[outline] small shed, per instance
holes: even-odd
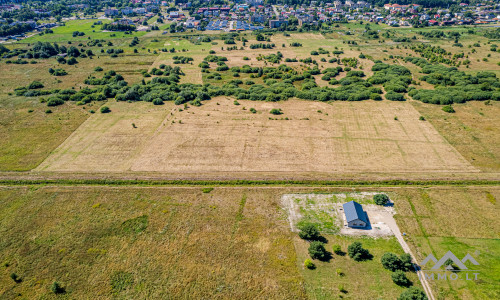
[[[366,227],[368,223],[367,215],[366,214],[363,210],[362,205],[354,201],[351,201],[344,204],[343,203],[343,208],[348,226],[348,227],[361,228]]]

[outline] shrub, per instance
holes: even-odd
[[[102,108],[101,106],[100,112],[103,113],[108,113],[112,111],[108,108],[110,107],[104,106]]]
[[[308,251],[311,257],[311,258],[321,260],[325,259],[328,255],[328,253],[325,248],[323,243],[319,241],[314,241],[310,243],[310,245]]]
[[[391,277],[394,283],[400,286],[408,287],[408,286],[412,285],[412,282],[408,279],[403,271],[399,270],[396,271],[391,274]]]
[[[387,100],[396,101],[405,101],[405,98],[403,94],[397,93],[393,91],[388,91],[385,96]]]
[[[298,234],[300,238],[307,240],[315,240],[319,238],[320,234],[320,233],[316,225],[311,223],[307,223],[299,227],[300,231]]]
[[[44,86],[41,82],[37,81],[33,81],[33,82],[29,84],[28,89],[39,89],[44,87]]]
[[[396,299],[401,300],[428,300],[427,296],[425,294],[420,288],[414,287],[410,287],[401,293],[399,297]]]
[[[338,255],[341,255],[345,253],[341,250],[341,246],[337,244],[333,246],[333,252]]]
[[[304,262],[304,267],[309,268],[307,269],[311,269],[311,270],[316,268],[315,264],[311,261],[313,260],[307,259]]]
[[[99,66],[95,67],[94,70],[95,72],[99,72],[103,71],[103,68]]]
[[[164,103],[162,99],[158,98],[156,99],[155,99],[151,102],[155,105],[163,105]]]
[[[255,108],[250,108],[250,112],[255,113],[253,114],[257,113],[257,110]]]
[[[374,199],[375,204],[380,205],[386,205],[388,202],[389,201],[389,197],[387,195],[383,194],[377,194],[373,196],[373,201]]]
[[[51,114],[52,112],[52,110],[48,109],[44,112],[47,114]]]
[[[10,276],[10,277],[14,282],[19,283],[22,281],[20,277],[15,273],[11,273]]]
[[[425,121],[426,120],[424,116],[420,116],[419,119],[421,121]]]
[[[368,250],[363,248],[361,243],[359,242],[353,242],[352,244],[348,246],[348,253],[349,257],[350,257],[356,261],[361,261],[367,259],[369,259],[371,256]]]
[[[445,105],[447,106],[443,106],[442,110],[445,112],[450,113],[455,113],[455,112],[454,108],[450,105]]]
[[[56,281],[54,281],[50,288],[51,291],[55,294],[61,294],[65,292],[64,288]]]
[[[271,109],[270,112],[271,114],[276,115],[281,115],[282,113],[281,109]]]
[[[395,271],[400,269],[402,265],[402,263],[399,257],[393,253],[387,252],[388,253],[384,253],[381,259],[381,262],[384,268],[394,272]]]
[[[64,100],[60,99],[62,98],[55,97],[51,97],[47,102],[47,106],[56,106],[64,104]]]
[[[209,193],[215,189],[213,188],[209,187],[211,188],[202,188],[202,192],[205,193]]]

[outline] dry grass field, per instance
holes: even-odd
[[[53,281],[59,281],[66,290],[66,297],[74,299],[92,298],[163,299],[209,298],[224,299],[305,299],[305,294],[301,277],[296,267],[296,256],[288,225],[272,196],[272,192],[237,189],[218,189],[204,194],[200,188],[103,188],[99,187],[33,188],[0,188],[0,299],[10,299],[18,296],[29,299],[54,297],[49,288]],[[22,277],[22,282],[16,283],[9,277],[12,272]]]
[[[497,124],[500,124],[500,103],[496,102],[491,102],[489,106],[482,102],[469,102],[465,104],[456,104],[454,107],[457,113],[451,114],[447,113],[431,105],[415,101],[410,102],[436,129],[452,146],[462,154],[464,158],[477,168],[485,171],[496,172],[500,171],[500,131]]]
[[[106,104],[112,111],[107,114],[96,113],[89,118],[58,147],[43,163],[38,166],[36,170],[83,171],[128,171],[134,162],[135,158],[154,135],[157,130],[163,130],[166,121],[172,117],[169,113],[173,106],[172,101],[162,106],[155,106],[150,103],[131,103],[114,101]]]
[[[438,257],[451,250],[460,258],[469,252],[479,261],[479,281],[435,281],[431,283],[438,299],[497,299],[500,294],[497,283],[500,279],[498,267],[500,225],[496,220],[499,210],[500,189],[496,187],[383,187],[316,188],[296,187],[218,187],[204,191],[199,187],[135,187],[73,186],[5,187],[0,187],[0,298],[11,299],[20,296],[26,298],[51,298],[49,285],[58,280],[66,290],[66,298],[84,298],[90,296],[100,298],[184,298],[189,297],[227,299],[241,298],[276,299],[330,299],[343,295],[348,298],[394,299],[403,290],[391,281],[390,272],[382,268],[379,257],[386,251],[401,254],[401,249],[394,239],[358,238],[328,235],[327,250],[331,251],[332,245],[339,244],[344,251],[355,240],[361,241],[374,257],[368,261],[358,263],[336,254],[330,262],[315,261],[317,270],[303,269],[302,264],[307,255],[307,244],[291,233],[285,210],[280,207],[282,194],[297,193],[384,192],[389,194],[395,205],[397,223],[420,263],[429,252]],[[14,272],[23,280],[17,284],[9,277]],[[418,286],[416,275],[409,273],[410,279]],[[348,294],[338,292],[341,284]],[[339,277],[336,273],[339,268],[345,275]]]
[[[476,171],[455,149],[448,144],[428,122],[419,121],[419,114],[409,103],[403,102],[376,101],[323,103],[293,100],[275,103],[265,102],[239,101],[240,105],[235,105],[230,98],[220,97],[206,102],[202,107],[191,107],[182,111],[169,105],[154,107],[149,103],[111,103],[112,112],[108,114],[96,114],[89,119],[41,164],[38,170],[87,172],[98,171],[183,172],[193,173],[214,172],[341,172],[472,172]],[[284,113],[276,117],[268,112],[273,108],[280,108]],[[251,114],[249,108],[256,108],[257,114]],[[132,121],[139,128],[132,128]]]

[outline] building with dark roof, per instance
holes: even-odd
[[[354,201],[351,201],[344,204],[343,203],[343,208],[345,215],[346,221],[348,225],[348,227],[356,227],[360,228],[365,227],[368,225],[368,221],[367,216],[365,211],[364,213],[362,206],[358,203]]]

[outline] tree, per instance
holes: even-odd
[[[394,271],[402,269],[401,268],[402,263],[399,257],[398,256],[392,253],[388,252],[384,253],[381,259],[381,262],[384,268],[394,272]]]
[[[406,277],[405,273],[401,270],[397,270],[391,274],[391,277],[394,283],[400,286],[408,287],[408,286],[412,285],[412,282]]]
[[[361,261],[369,258],[370,254],[368,250],[363,248],[361,243],[359,242],[353,242],[352,244],[348,246],[348,253],[349,257],[350,257],[356,261]]]
[[[388,203],[389,199],[389,197],[387,195],[383,194],[377,194],[373,196],[373,201],[374,199],[375,204],[380,205],[384,205]]]
[[[401,264],[401,269],[404,271],[410,271],[413,267],[412,259],[410,254],[406,253],[405,253],[400,256]]]
[[[298,234],[300,238],[307,240],[316,240],[319,238],[320,234],[320,233],[316,225],[311,223],[308,223],[301,226],[299,226],[300,231]]]
[[[328,255],[328,253],[325,248],[323,243],[319,241],[314,241],[310,243],[310,245],[308,251],[311,257],[311,258],[321,260],[325,259]]]
[[[401,293],[401,294],[398,298],[398,300],[428,300],[428,299],[424,292],[419,288],[415,287],[410,287]]]
[[[108,108],[110,107],[104,106],[102,108],[101,106],[100,112],[103,113],[108,113],[112,111]]]
[[[65,292],[65,290],[56,280],[51,286],[51,291],[55,294],[61,294]]]

